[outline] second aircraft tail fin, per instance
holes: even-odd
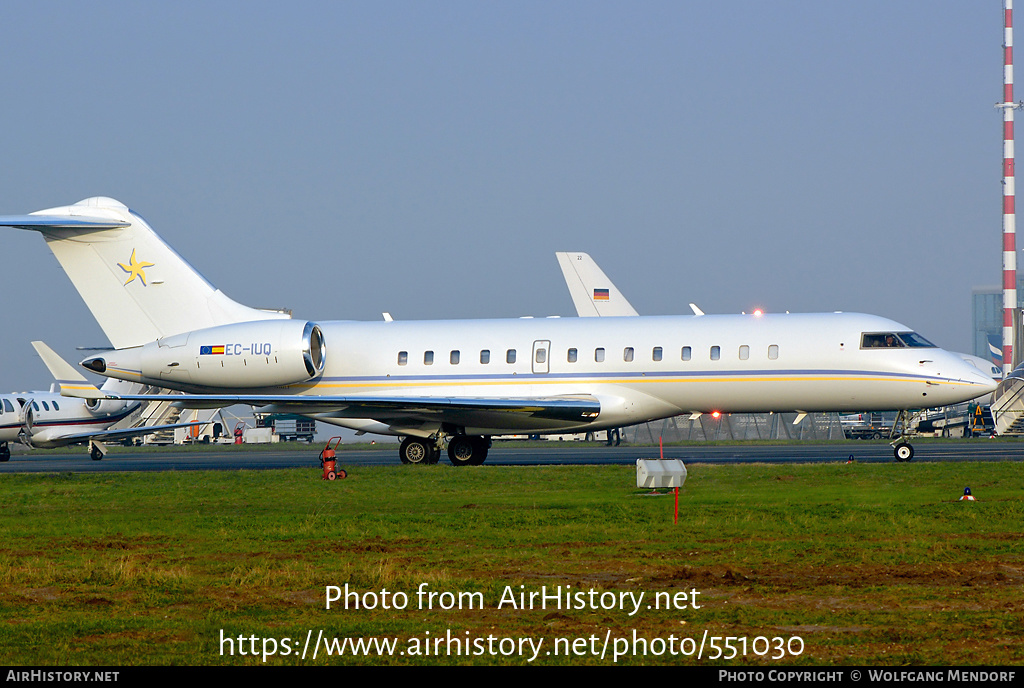
[[[555,252],[567,286],[577,311],[579,317],[602,316],[638,316],[637,312],[587,253],[575,252]]]

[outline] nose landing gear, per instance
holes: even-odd
[[[890,444],[893,448],[894,456],[895,460],[899,462],[908,462],[912,460],[914,455],[914,450],[908,439],[909,433],[910,418],[911,418],[909,411],[903,410],[898,413],[895,423],[893,426],[893,433],[898,426],[900,430],[900,435]]]

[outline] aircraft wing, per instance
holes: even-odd
[[[205,425],[209,422],[198,421],[154,426],[144,426],[114,430],[89,431],[64,434],[49,434],[44,438],[45,442],[57,445],[72,444],[94,440],[104,441],[109,440],[114,440],[150,434],[161,431],[198,425]]]
[[[261,407],[262,412],[282,412],[309,415],[326,415],[336,418],[372,419],[393,424],[404,422],[444,422],[473,427],[534,427],[538,420],[553,425],[584,423],[595,421],[601,410],[600,400],[588,395],[574,396],[514,398],[482,397],[418,397],[283,395],[260,395],[148,394],[144,395],[110,395],[106,398],[125,400],[168,401],[185,408],[217,408],[237,404]],[[73,390],[61,389],[64,396],[77,396]]]

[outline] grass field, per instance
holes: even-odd
[[[999,463],[689,466],[689,479],[680,496],[679,524],[672,524],[673,497],[651,497],[636,489],[633,467],[386,467],[353,469],[346,481],[322,482],[317,470],[71,475],[7,475],[0,477],[0,663],[51,665],[216,664],[904,664],[1019,664],[1024,656],[1024,556],[1018,543],[1024,519],[1020,465]],[[519,594],[571,593],[569,608],[519,608]],[[329,640],[375,639],[340,656],[311,646],[320,634]],[[326,606],[327,585],[354,594]],[[956,502],[967,484],[980,501]]]

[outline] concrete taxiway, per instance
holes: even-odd
[[[131,451],[110,454],[101,461],[93,461],[79,449],[65,451],[35,451],[13,455],[8,463],[0,463],[0,473],[71,472],[112,472],[202,470],[256,470],[294,468],[319,469],[319,444],[305,449],[267,449],[215,451],[182,451],[171,448],[161,451]],[[829,444],[743,445],[716,446],[694,445],[664,447],[664,457],[681,459],[687,463],[801,463],[858,461],[896,464],[888,443],[851,442]],[[495,443],[484,466],[518,466],[572,464],[587,465],[633,465],[638,458],[658,458],[658,446],[579,446],[560,444],[550,447],[525,447]],[[1024,461],[1024,443],[977,439],[969,441],[915,443],[915,456],[912,463],[942,461]],[[343,467],[399,465],[390,445],[380,449],[348,449],[338,452],[338,464]],[[438,466],[453,469],[445,456]],[[409,466],[409,470],[432,468]]]

